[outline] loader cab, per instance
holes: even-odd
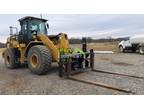
[[[19,36],[19,40],[22,42],[28,44],[31,40],[32,42],[32,36],[40,33],[47,35],[48,33],[47,28],[48,30],[48,26],[47,21],[48,20],[39,18],[32,17],[26,16],[28,17],[25,17],[21,19],[19,19],[20,24],[21,28],[20,34]]]

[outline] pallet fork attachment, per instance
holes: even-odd
[[[75,75],[82,73],[90,71],[93,72],[105,73],[124,76],[135,78],[140,78],[138,77],[134,77],[130,75],[120,74],[117,73],[117,74],[110,72],[105,71],[97,70],[94,69],[95,55],[94,50],[92,49],[88,52],[87,53],[87,48],[86,39],[83,39],[83,41],[82,48],[85,53],[85,56],[83,58],[83,66],[80,68],[73,68],[73,65],[72,64],[76,61],[73,61],[73,59],[77,59],[77,57],[80,57],[80,54],[74,54],[60,55],[59,70],[59,77],[65,78],[67,79],[76,81],[81,82],[87,84],[89,84],[102,87],[113,90],[120,91],[118,92],[130,93],[135,94],[135,93],[128,89],[124,89],[106,84],[99,82],[92,81],[83,79],[81,78],[79,78]]]
[[[99,82],[98,82],[87,80],[80,78],[76,77],[77,74],[83,73],[87,71],[96,72],[96,70],[94,70],[94,52],[91,48],[89,55],[90,55],[90,57],[88,62],[88,58],[84,58],[85,61],[86,59],[88,63],[89,62],[90,66],[85,67],[73,70],[72,67],[72,65],[73,61],[69,61],[70,59],[75,57],[80,55],[78,54],[64,55],[60,56],[59,71],[59,76],[67,79],[76,81],[84,83],[93,85],[103,87],[105,88],[114,90],[127,93],[132,93],[134,94],[131,90],[125,89],[120,88],[106,84]],[[85,65],[87,64],[82,64]]]

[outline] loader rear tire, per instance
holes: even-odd
[[[50,51],[45,46],[41,45],[35,45],[37,46],[33,46],[32,49],[31,47],[28,53],[28,66],[32,73],[39,75],[46,74],[49,70],[51,67],[52,59]]]
[[[11,48],[7,48],[4,53],[3,56],[4,54],[4,58],[5,66],[8,68],[13,69],[19,66],[19,63],[16,63],[16,62],[15,58],[16,60],[15,53],[15,49]]]

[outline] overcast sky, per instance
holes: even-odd
[[[49,34],[57,34],[61,32],[67,33],[69,36],[70,37],[76,37],[80,38],[85,36],[95,38],[101,38],[114,37],[118,37],[133,36],[136,34],[143,34],[144,32],[144,15],[140,14],[142,15],[135,14],[135,15],[121,15],[99,14],[93,15],[89,14],[81,15],[73,15],[75,14],[65,15],[60,14],[58,15],[53,15],[45,14],[44,13],[43,18],[50,20],[48,22],[50,26],[49,30]],[[17,20],[25,16],[33,16],[40,17],[40,15],[18,14],[13,14],[5,15],[1,14],[0,17],[0,42],[5,42],[7,37],[9,36],[9,26],[15,26],[19,28],[19,23]]]

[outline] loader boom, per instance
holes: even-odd
[[[54,45],[54,44],[48,37],[43,34],[38,34],[37,37],[40,41],[42,41],[43,44],[50,50],[54,61],[55,61],[59,62],[60,50],[61,49],[65,50],[69,49],[69,42],[67,38],[67,35],[62,33],[59,35],[59,39],[58,42],[59,44],[58,45]]]
[[[49,49],[50,49],[50,50],[52,54],[53,59],[57,61],[58,63],[59,59],[58,60],[59,56],[59,50],[58,49],[53,43],[50,39],[43,34],[38,34],[37,38],[38,36],[38,40],[39,38],[45,46]]]

